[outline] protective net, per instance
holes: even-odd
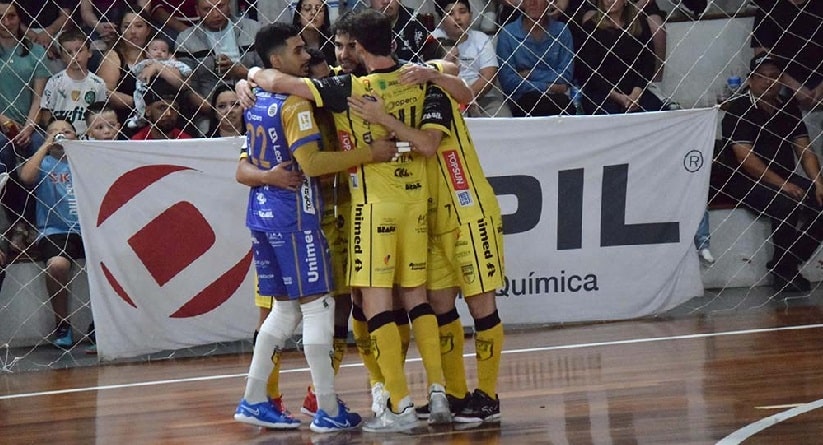
[[[818,0],[683,0],[554,0],[438,2],[430,0],[406,0],[397,13],[397,56],[417,62],[436,57],[455,62],[477,97],[465,110],[472,117],[493,117],[612,113],[720,106],[746,116],[718,127],[716,156],[707,206],[711,211],[704,237],[695,247],[711,249],[711,257],[704,257],[704,282],[719,298],[728,287],[755,289],[773,283],[775,263],[770,225],[789,226],[816,246],[816,207],[801,198],[823,199],[823,191],[793,189],[787,175],[796,171],[819,181],[819,167],[802,153],[808,143],[820,153],[823,41],[821,6]],[[319,50],[314,58],[336,64],[330,25],[347,11],[373,7],[397,11],[397,1],[313,0],[122,0],[40,1],[0,0],[0,116],[4,196],[3,249],[6,263],[0,301],[0,369],[14,371],[21,360],[33,359],[45,368],[74,363],[91,344],[91,316],[83,261],[45,265],[50,254],[71,244],[71,240],[49,245],[37,241],[36,209],[59,211],[66,204],[42,198],[33,191],[44,178],[22,172],[26,161],[43,143],[49,118],[72,120],[79,136],[94,131],[86,121],[87,108],[99,115],[102,101],[114,111],[125,135],[138,138],[177,137],[180,131],[195,137],[240,134],[235,100],[221,95],[260,61],[252,46],[259,26],[278,21],[299,25],[308,47]],[[781,105],[774,119],[757,120],[746,112],[758,105],[747,84],[752,57],[764,53],[777,60],[780,103],[798,104],[792,110]],[[758,128],[803,162],[777,165],[778,179],[763,170],[745,170],[743,152],[724,150],[724,136],[742,142]],[[767,199],[760,210],[746,198],[756,185],[734,180],[741,173],[769,182],[769,188],[792,196],[794,208],[772,215]],[[812,250],[799,255],[788,247],[779,266],[785,269],[806,265],[802,272],[814,282],[823,279]],[[62,332],[54,314],[70,319],[74,337],[59,350],[50,346]],[[180,116],[167,127],[154,104],[175,102]],[[79,87],[63,74],[83,64],[91,73]],[[773,124],[785,116],[797,116],[792,128]],[[53,294],[67,298],[66,308],[55,306]],[[798,285],[795,275],[781,276],[788,286]],[[786,160],[782,157],[761,162],[768,167]],[[741,108],[740,97],[748,97],[748,106]]]

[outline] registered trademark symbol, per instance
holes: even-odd
[[[683,164],[686,171],[691,172],[696,172],[700,170],[704,164],[704,158],[702,154],[699,150],[690,150],[684,157]]]

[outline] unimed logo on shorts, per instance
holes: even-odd
[[[157,285],[162,287],[187,268],[197,259],[206,253],[215,243],[216,237],[211,225],[195,205],[188,201],[182,200],[171,205],[134,233],[126,236],[126,242],[136,255]],[[145,206],[140,206],[140,194],[151,185],[175,173],[184,172],[201,173],[189,167],[176,165],[152,165],[137,168],[126,172],[117,178],[103,197],[98,212],[96,226],[101,228],[111,216],[122,211],[135,211],[139,206],[142,212]],[[220,306],[239,288],[248,272],[252,259],[251,249],[244,257],[196,294],[186,297],[185,303],[169,316],[173,318],[187,318],[204,314]],[[138,308],[133,296],[146,289],[129,289],[122,285],[123,279],[106,263],[113,258],[102,258],[99,267],[115,294],[132,307]]]

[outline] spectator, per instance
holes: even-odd
[[[173,40],[180,34],[196,24],[200,16],[197,9],[198,0],[150,0],[150,12],[151,18],[157,26],[161,30],[163,35]]]
[[[567,25],[554,19],[551,15],[553,10],[547,0],[524,0],[522,5],[523,13],[513,22],[506,25],[498,36],[497,51],[500,66],[499,79],[502,88],[507,97],[512,115],[516,117],[555,115],[563,113],[574,114],[574,108],[568,96],[573,74],[573,41]]]
[[[157,79],[162,79],[175,89],[179,91],[186,85],[185,80],[192,72],[191,68],[184,63],[176,60],[171,52],[169,42],[160,37],[155,37],[148,44],[145,52],[147,57],[131,69],[137,79],[133,96],[134,112],[127,122],[128,128],[135,128],[142,127],[145,123],[145,112],[146,104],[143,96],[148,90],[151,84]]]
[[[490,39],[485,33],[470,29],[473,20],[470,2],[466,0],[438,0],[438,6],[443,17],[440,26],[431,34],[443,44],[445,43],[451,47],[445,51],[445,59],[459,66],[459,75],[471,89],[475,99],[468,109],[470,116],[480,117],[485,116],[498,116],[509,117],[510,113],[500,97],[493,89],[498,70],[498,63],[494,48]]]
[[[133,96],[136,89],[137,79],[130,67],[134,66],[145,59],[144,49],[152,32],[147,14],[140,9],[128,7],[118,23],[119,37],[115,46],[106,53],[97,73],[104,81],[108,90],[111,91],[110,100],[118,113],[118,120],[124,123],[132,111],[134,106]]]
[[[228,81],[246,78],[248,67],[262,65],[259,57],[252,49],[255,35],[260,27],[259,23],[249,19],[232,17],[229,8],[228,0],[197,0],[197,10],[201,20],[197,24],[179,35],[176,42],[177,51],[181,60],[193,69],[191,84],[192,88],[203,97],[209,97],[219,81]]]
[[[37,118],[40,106],[40,99],[49,74],[46,64],[47,58],[45,49],[26,37],[20,14],[20,10],[16,4],[7,0],[0,0],[0,76],[3,80],[0,84],[0,165],[0,172],[10,172],[10,179],[2,196],[4,211],[12,223],[12,231],[6,235],[10,238],[10,247],[17,252],[23,252],[35,235],[32,225],[29,221],[34,221],[34,201],[30,200],[28,191],[20,184],[16,167],[19,157],[23,159],[27,158],[45,141],[37,126]]]
[[[216,89],[212,97],[211,105],[214,110],[214,116],[211,120],[208,133],[208,137],[221,137],[240,136],[245,134],[245,124],[243,112],[234,89],[226,84],[221,84]]]
[[[69,140],[77,139],[77,135],[71,123],[66,120],[55,120],[48,127],[45,141],[20,169],[20,178],[23,183],[34,188],[34,192],[37,198],[36,208],[38,236],[38,247],[45,262],[45,271],[46,287],[55,316],[55,328],[53,344],[61,348],[70,348],[73,344],[73,336],[69,318],[68,286],[80,273],[79,266],[72,275],[72,266],[75,261],[85,257],[70,169],[61,144],[54,142],[57,134]]]
[[[25,1],[16,1],[21,18],[26,28],[26,36],[32,41],[46,47],[49,58],[49,67],[52,72],[56,72],[63,68],[60,63],[59,51],[55,44],[58,36],[64,29],[73,27],[73,22],[69,21],[71,2],[68,0],[29,0]]]
[[[440,57],[439,45],[430,35],[429,30],[413,15],[413,11],[402,5],[401,0],[369,0],[371,8],[382,12],[388,16],[392,22],[395,39],[395,54],[400,60],[418,63]]]
[[[768,266],[773,278],[773,288],[778,291],[809,292],[811,285],[801,274],[798,268],[812,256],[823,238],[823,219],[819,216],[823,208],[823,179],[818,158],[810,148],[810,141],[796,99],[785,100],[780,97],[782,62],[767,55],[760,55],[751,60],[748,93],[732,98],[722,122],[722,134],[726,148],[725,155],[729,156],[734,173],[721,191],[755,212],[771,219],[772,227],[773,256]],[[795,173],[796,157],[809,179]]]
[[[163,95],[150,91],[145,95],[146,105],[146,117],[149,124],[132,136],[131,140],[172,139],[188,139],[192,137],[181,129],[178,125],[179,117],[179,111],[176,99],[173,95]]]
[[[662,101],[648,89],[655,67],[655,55],[653,50],[651,30],[647,21],[634,4],[626,0],[597,0],[597,9],[586,13],[583,18],[582,28],[589,35],[578,52],[583,109],[586,114],[609,114],[642,111],[660,111],[663,107]]]
[[[12,225],[5,211],[0,210],[0,289],[1,289],[6,276],[6,269],[11,259],[11,252],[9,238]],[[0,174],[0,193],[2,193],[9,179],[9,174],[4,172]]]
[[[693,242],[698,252],[698,257],[704,264],[709,265],[714,263],[714,257],[710,250],[710,239],[709,216],[708,210],[705,210],[693,239]]]
[[[297,0],[295,7],[296,12],[293,17],[292,24],[299,29],[307,49],[318,49],[323,52],[326,61],[330,64],[334,64],[336,60],[334,50],[334,46],[330,31],[330,24],[329,7],[324,0]]]
[[[89,140],[112,140],[121,139],[121,125],[118,120],[116,112],[112,106],[107,102],[95,102],[87,107],[85,114],[85,121],[87,126],[86,137]]]
[[[78,30],[72,30],[60,34],[59,43],[63,60],[66,65],[66,69],[54,75],[47,81],[41,101],[41,119],[45,122],[49,122],[53,119],[66,120],[71,123],[77,132],[81,135],[85,134],[86,127],[84,119],[86,107],[96,101],[105,100],[107,93],[105,82],[95,74],[88,72],[88,63],[91,53],[89,43],[86,36]]]
[[[116,23],[125,10],[125,3],[129,0],[80,0],[80,17],[83,31],[89,35],[92,41],[92,49],[102,51],[112,48],[116,42],[118,35]]]

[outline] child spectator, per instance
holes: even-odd
[[[178,104],[174,96],[168,95],[162,95],[149,91],[145,97],[146,103],[146,117],[149,124],[131,137],[132,140],[173,139],[187,139],[192,137],[179,128],[178,124],[179,116]]]
[[[45,274],[46,286],[55,316],[54,345],[60,348],[70,348],[73,344],[72,330],[68,318],[68,287],[80,272],[80,268],[75,268],[75,274],[71,274],[74,262],[85,257],[70,170],[62,145],[56,142],[56,136],[61,135],[63,139],[73,140],[78,138],[76,132],[69,120],[61,119],[52,122],[48,127],[45,141],[34,154],[22,166],[19,173],[20,180],[26,185],[34,188],[36,198],[36,224],[38,231],[38,247],[45,262]]]
[[[76,30],[63,32],[58,39],[61,51],[61,56],[67,68],[54,75],[47,81],[41,101],[41,118],[43,122],[49,122],[53,119],[65,120],[72,124],[79,135],[85,134],[86,126],[84,116],[87,106],[97,101],[105,100],[107,96],[107,89],[103,79],[88,71],[88,62],[91,56],[89,43],[85,35]]]
[[[186,64],[175,59],[171,52],[170,43],[161,37],[156,37],[148,42],[146,49],[146,59],[142,60],[131,69],[137,81],[135,90],[133,94],[134,106],[134,113],[128,120],[126,125],[130,128],[137,128],[146,124],[145,118],[146,104],[144,97],[154,79],[159,77],[172,84],[182,84],[184,78],[189,76],[192,72],[191,68]]]
[[[87,127],[86,138],[90,140],[114,140],[121,139],[121,125],[118,119],[116,111],[113,107],[106,102],[96,102],[88,106],[85,115],[85,120]]]

